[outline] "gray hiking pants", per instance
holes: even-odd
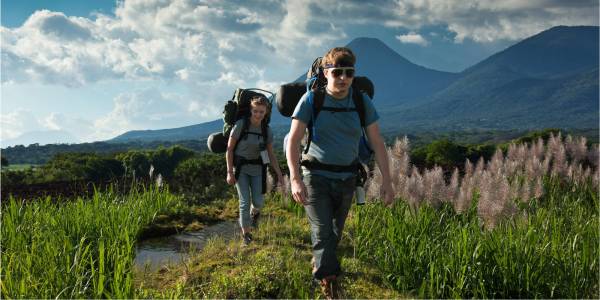
[[[353,194],[355,189],[355,177],[353,176],[345,180],[333,179],[317,175],[310,174],[304,176],[303,180],[307,188],[308,196],[308,202],[304,207],[310,223],[313,254],[315,262],[315,271],[312,275],[317,279],[321,279],[330,275],[339,275],[341,272],[341,267],[336,255],[336,248],[341,238],[346,218],[352,203]]]

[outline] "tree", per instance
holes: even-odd
[[[94,181],[105,180],[124,175],[124,168],[121,162],[114,158],[101,156],[91,153],[63,153],[55,156],[46,164],[42,167],[44,175],[47,181],[71,181],[84,179]]]
[[[4,167],[8,166],[9,165],[8,161],[5,157],[1,157],[1,166]]]
[[[434,165],[442,166],[441,167],[446,170],[450,170],[456,166],[464,162],[466,155],[466,147],[456,144],[446,139],[441,140],[435,141],[427,146],[426,156],[425,160],[429,168]]]
[[[140,151],[130,150],[130,151],[123,153],[118,154],[116,157],[124,165],[126,174],[134,175],[138,177],[143,176],[147,176],[149,173],[150,165],[150,161],[148,155],[145,151]]]
[[[161,147],[157,150],[149,153],[151,165],[154,166],[154,175],[161,174],[165,178],[169,178],[173,176],[173,172],[179,163],[189,158],[194,156],[195,152],[193,151],[178,145],[177,145],[167,149]]]

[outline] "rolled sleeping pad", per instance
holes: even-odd
[[[207,145],[209,150],[214,153],[225,153],[227,150],[228,137],[226,138],[223,134],[223,132],[217,132],[210,134],[207,140]]]
[[[282,85],[281,85],[277,94],[276,95],[277,108],[281,114],[286,117],[291,117],[297,104],[306,91],[306,83],[302,82],[294,82]],[[371,80],[363,76],[356,76],[353,81],[352,87],[359,90],[364,93],[366,93],[372,100],[374,95],[374,86]]]

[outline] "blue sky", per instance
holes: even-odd
[[[173,128],[219,119],[224,99],[229,99],[236,87],[258,87],[273,90],[280,84],[297,78],[314,59],[331,47],[346,44],[355,38],[365,36],[378,38],[410,61],[433,69],[458,72],[527,37],[557,25],[598,25],[598,1],[520,0],[492,1],[481,0],[391,1],[289,0],[285,1],[139,0],[112,1],[18,0],[2,0],[1,5],[1,81],[0,138],[4,147],[26,132],[65,131],[70,137],[55,142],[82,142],[108,139],[130,130]]]

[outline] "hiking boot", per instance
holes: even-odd
[[[252,211],[251,214],[251,226],[256,229],[258,226],[258,222],[260,215],[260,211]]]
[[[330,275],[320,280],[320,284],[321,288],[323,294],[326,299],[339,299],[340,297],[339,284],[335,275]]]
[[[243,234],[243,244],[244,246],[248,246],[252,241],[252,237],[251,233],[247,232],[248,233]]]

